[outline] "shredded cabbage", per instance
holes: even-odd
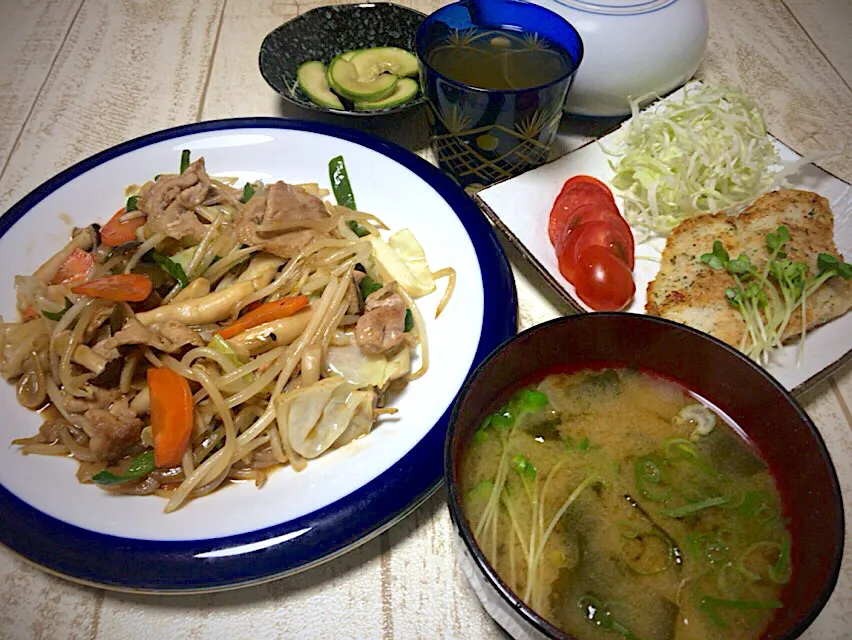
[[[659,102],[643,112],[638,107],[652,96],[644,96],[631,102],[632,118],[622,125],[616,148],[602,150],[618,159],[608,161],[615,174],[612,184],[624,199],[624,213],[630,224],[653,234],[667,235],[682,220],[704,213],[720,211],[736,213],[760,195],[784,185],[785,178],[814,159],[802,159],[793,163],[783,163],[766,129],[762,113],[756,102],[742,92],[695,81],[685,86],[682,92]]]

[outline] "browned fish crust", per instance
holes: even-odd
[[[817,272],[817,257],[819,253],[828,253],[842,259],[834,243],[834,217],[827,200],[813,192],[797,190],[780,190],[763,195],[739,215],[733,216],[724,213],[708,214],[685,220],[672,231],[663,252],[660,271],[647,288],[646,313],[685,324],[710,334],[734,346],[739,346],[746,327],[741,315],[726,301],[725,290],[736,283],[725,270],[714,270],[700,261],[700,255],[711,252],[714,240],[721,240],[732,258],[744,253],[759,270],[770,257],[765,245],[767,234],[784,224],[789,230],[791,238],[785,247],[790,260],[807,262],[811,275]],[[820,325],[847,312],[852,306],[852,281],[833,278],[806,300],[806,319],[808,328]],[[801,332],[801,312],[795,312],[784,334],[785,341]]]

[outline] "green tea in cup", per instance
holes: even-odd
[[[449,78],[468,85],[485,89],[509,90],[526,89],[548,84],[555,81],[574,70],[570,55],[559,45],[537,34],[497,29],[472,29],[456,32],[444,43],[434,48],[429,54],[428,63],[433,69]]]
[[[583,54],[582,42],[576,30],[560,16],[540,6],[518,0],[483,0],[476,2],[461,2],[443,7],[427,18],[418,30],[417,47],[423,93],[426,98],[432,148],[439,166],[461,186],[473,190],[519,174],[546,162],[559,125],[567,92]]]

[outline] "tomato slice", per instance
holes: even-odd
[[[615,256],[611,251],[600,245],[592,245],[583,250],[579,257],[577,275],[574,283],[577,296],[588,306],[597,311],[616,311],[624,308],[634,296],[635,286],[632,275],[626,264]]]
[[[579,174],[567,179],[563,187],[576,184],[587,184],[595,186],[605,191],[610,192],[610,188],[604,183],[598,179],[588,175]]]
[[[611,252],[615,257],[623,262],[628,271],[632,271],[634,264],[634,241],[628,225],[619,217],[624,226],[609,220],[585,222],[580,225],[570,233],[564,243],[560,245],[557,254],[560,272],[570,282],[574,284],[579,266],[579,259],[582,252],[586,249],[593,246],[600,246]]]
[[[559,243],[564,241],[572,231],[585,222],[591,222],[594,220],[606,220],[611,217],[622,217],[615,205],[603,204],[599,202],[588,202],[577,207],[566,213],[560,214],[560,223],[562,227],[556,230],[556,235],[552,243],[555,248],[559,248]]]
[[[589,176],[575,176],[565,182],[560,193],[557,197],[551,210],[548,227],[548,232],[551,243],[555,245],[561,231],[564,227],[572,213],[582,206],[587,205],[592,205],[602,208],[612,209],[614,213],[619,212],[611,191],[607,186],[598,180]]]
[[[600,221],[607,222],[617,227],[626,236],[633,236],[630,228],[616,208],[603,207],[597,204],[583,204],[566,217],[562,229],[558,232],[554,247],[558,253],[573,231],[586,222]]]

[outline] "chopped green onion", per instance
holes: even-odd
[[[665,461],[655,454],[649,454],[638,458],[634,462],[634,477],[636,486],[642,496],[656,502],[663,502],[670,496],[671,490],[667,473],[665,469]]]
[[[696,513],[707,508],[723,505],[729,502],[730,498],[726,496],[718,496],[697,502],[670,509],[664,509],[660,511],[660,514],[674,518],[682,518]]]
[[[186,171],[190,164],[190,150],[185,149],[181,151],[180,170],[180,174],[182,174]]]
[[[354,210],[357,208],[354,196],[351,187],[343,158],[342,156],[338,156],[329,161],[329,176],[333,192],[334,192],[338,205]]]
[[[739,514],[744,517],[754,519],[764,523],[774,519],[778,516],[778,512],[770,503],[769,497],[765,492],[759,491],[747,491],[743,497],[742,501],[738,509]]]
[[[170,256],[171,261],[181,266],[186,274],[186,272],[197,250],[197,245],[180,251]],[[216,258],[211,264],[215,263]]]
[[[761,579],[761,574],[753,571],[746,566],[747,559],[758,549],[767,548],[777,551],[780,556],[781,550],[781,545],[777,543],[763,540],[752,544],[745,550],[734,565],[738,572],[752,582],[756,582]]]
[[[711,564],[721,564],[727,561],[730,548],[723,538],[721,531],[716,531],[704,533],[698,532],[687,534],[685,540],[688,549],[693,556],[698,559],[705,560]]]
[[[767,570],[767,577],[774,582],[778,584],[786,584],[790,580],[792,571],[791,562],[791,537],[789,533],[785,531],[783,540],[780,546],[780,552],[776,563]]]
[[[359,282],[359,290],[364,301],[371,294],[381,289],[383,285],[375,280],[373,280],[370,276],[366,276]]]
[[[254,196],[255,190],[251,184],[247,182],[244,186],[242,195],[240,201],[244,204],[248,203],[249,200]]]
[[[234,366],[238,368],[244,364],[244,363],[228,341],[215,333],[209,344],[210,347],[228,358]],[[242,379],[249,384],[255,380],[253,373],[249,372]]]
[[[146,476],[155,469],[153,450],[147,450],[138,456],[133,460],[125,473],[121,475],[117,475],[107,470],[103,470],[91,477],[95,483],[104,486],[110,486],[120,484],[138,479]]]
[[[667,459],[678,458],[685,458],[696,459],[700,456],[698,450],[693,442],[684,438],[670,438],[662,442],[662,450]]]
[[[128,212],[137,211],[137,206],[138,196],[134,195],[127,198],[126,202],[125,211]]]
[[[182,266],[168,257],[155,251],[151,253],[154,260],[163,270],[177,281],[181,288],[188,286],[189,280]]]
[[[404,320],[404,332],[409,332],[413,329],[414,325],[413,315],[410,309],[406,309]]]
[[[370,232],[355,220],[349,220],[347,223],[348,227],[359,237],[364,237],[370,234]]]
[[[209,344],[210,347],[216,351],[228,357],[234,365],[239,366],[241,365],[240,359],[228,341],[215,333]]]
[[[73,304],[69,298],[65,296],[65,305],[63,309],[57,312],[41,311],[42,315],[48,319],[55,321],[59,321],[71,307]]]

